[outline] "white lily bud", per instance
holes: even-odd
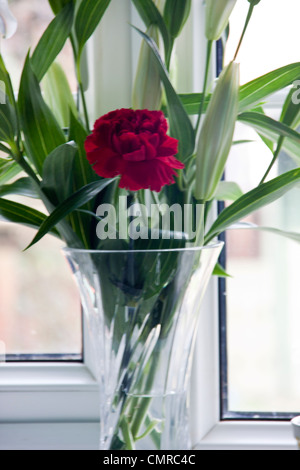
[[[0,33],[3,37],[7,39],[11,37],[15,34],[17,27],[17,21],[16,19],[10,10],[8,4],[7,0],[0,0]]]
[[[226,28],[228,24],[231,13],[235,5],[237,0],[206,0],[206,12],[205,33],[207,40],[218,40]]]
[[[150,47],[143,40],[141,46],[137,70],[135,81],[133,89],[132,104],[134,109],[141,109],[156,110],[160,109],[162,92],[160,76],[156,62]],[[158,44],[159,38],[158,27],[151,24],[146,33]]]
[[[207,201],[213,198],[215,191],[222,176],[231,146],[238,112],[239,86],[239,64],[231,61],[222,72],[219,78],[207,110],[200,133],[199,138],[196,156],[196,166],[195,199],[203,201]]]

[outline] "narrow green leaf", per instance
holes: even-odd
[[[14,142],[17,131],[17,124],[15,112],[14,108],[7,99],[6,102],[0,105],[0,140],[6,143],[10,144]]]
[[[41,187],[53,205],[57,205],[63,201],[73,193],[73,172],[75,157],[76,152],[77,154],[77,146],[70,143],[59,146],[46,157],[43,168],[43,178]]]
[[[132,0],[147,29],[152,25],[157,25],[162,37],[164,45],[165,53],[167,57],[171,52],[171,38],[165,23],[164,19],[155,4],[152,0]]]
[[[257,104],[265,100],[266,97],[288,86],[300,77],[300,63],[293,63],[275,70],[264,75],[245,84],[240,87],[239,108],[240,112],[253,108]]]
[[[27,57],[22,74],[19,93],[18,102],[22,127],[24,135],[26,152],[28,157],[34,165],[38,173],[41,175],[44,161],[48,154],[57,147],[66,141],[62,130],[48,107],[43,100],[38,82],[32,70],[29,57]]]
[[[300,241],[300,233],[283,230],[271,227],[261,226],[256,225],[256,224],[245,222],[240,222],[230,227],[227,228],[231,230],[238,229],[249,229],[262,231],[269,232],[276,235],[295,241],[299,243]]]
[[[205,237],[205,243],[206,243],[235,223],[240,221],[251,213],[269,204],[282,196],[296,185],[299,184],[300,178],[300,169],[296,169],[287,172],[267,182],[260,185],[242,196],[237,200],[223,210],[212,225]]]
[[[21,167],[15,162],[13,160],[3,159],[5,158],[0,158],[0,185],[6,184],[16,176],[22,171]]]
[[[218,200],[227,201],[234,201],[236,200],[243,195],[243,193],[241,189],[237,183],[228,181],[220,181],[218,185],[217,189],[214,195],[214,199]]]
[[[300,163],[300,148],[299,141],[293,138],[285,137],[281,145],[281,149],[285,151],[295,162],[299,167]],[[256,124],[254,128],[258,133],[260,137],[264,136],[268,141],[272,141],[275,144],[277,144],[280,137],[279,133],[274,131],[267,127],[261,127]]]
[[[8,72],[4,63],[4,62],[3,58],[0,53],[0,80],[4,83],[5,87],[5,92],[7,95],[11,104],[15,103],[14,91],[13,90],[11,81],[10,76]]]
[[[37,194],[36,189],[33,183],[31,178],[27,177],[23,177],[10,184],[7,184],[0,186],[0,197],[11,194],[20,195],[33,198],[40,198]]]
[[[84,0],[80,5],[76,15],[75,26],[75,30],[78,43],[79,52],[79,56],[80,56],[84,46],[97,27],[101,19],[110,3],[110,0]]]
[[[86,131],[80,120],[71,113],[70,121],[69,138],[70,141],[75,141],[78,149],[75,155],[74,171],[73,178],[73,192],[93,181],[99,181],[99,178],[92,168],[87,159],[84,145],[87,135]],[[76,233],[80,235],[86,246],[89,244],[88,240],[90,239],[91,233],[91,216],[87,213],[77,211],[72,214],[72,220]],[[95,204],[93,198],[82,207],[88,211],[93,211]]]
[[[9,200],[1,198],[0,201],[0,217],[3,220],[27,226],[36,229],[38,229],[45,220],[47,216],[44,214],[28,206]],[[54,229],[51,229],[49,232],[54,235],[58,236],[58,232]]]
[[[246,112],[238,115],[238,120],[245,123],[249,125],[259,132],[264,132],[264,130],[268,130],[280,136],[286,137],[291,139],[295,141],[300,145],[300,134],[286,125],[267,116],[263,114],[255,112]]]
[[[55,209],[47,219],[43,223],[40,228],[38,232],[32,241],[27,248],[28,248],[36,243],[47,233],[54,227],[63,219],[71,213],[88,202],[89,200],[93,198],[107,186],[116,179],[106,179],[104,180],[98,181],[90,183],[73,194],[59,205]]]
[[[48,70],[42,82],[42,86],[44,99],[56,118],[59,124],[63,128],[69,128],[70,124],[70,110],[76,117],[77,113],[77,110],[75,102],[67,79],[63,69],[57,62],[54,62]]]
[[[55,17],[49,25],[37,45],[32,55],[31,61],[33,69],[38,81],[41,81],[48,69],[62,49],[72,29],[74,13],[74,6],[72,2],[69,2]]]
[[[295,92],[294,88],[291,88],[291,89],[286,98],[283,106],[282,109],[281,115],[279,121],[295,129],[297,126],[299,121],[300,115],[300,109],[299,104],[293,102],[293,96]]]
[[[197,115],[199,111],[200,104],[202,101],[202,93],[191,93],[189,94],[180,94],[178,95],[183,105],[185,110],[188,115]],[[203,105],[203,113],[205,113],[211,98],[211,94],[206,94],[205,99]]]
[[[48,0],[51,7],[54,13],[55,14],[56,14],[61,11],[62,8],[69,3],[74,3],[77,1],[75,0]]]
[[[170,134],[179,141],[179,150],[178,157],[183,163],[193,154],[195,145],[195,134],[189,118],[180,100],[169,79],[168,74],[155,43],[151,38],[137,28],[134,27],[143,37],[151,49],[157,61],[159,71],[166,93],[169,120],[170,126]]]
[[[218,263],[215,266],[215,267],[212,274],[217,276],[220,277],[227,277],[225,278],[231,277],[222,266]]]
[[[189,16],[191,8],[191,0],[166,0],[164,11],[164,19],[166,23],[169,30],[171,36],[174,38],[178,37]]]

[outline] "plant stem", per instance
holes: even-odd
[[[89,118],[88,115],[87,107],[85,98],[83,85],[82,83],[80,66],[81,62],[81,53],[77,52],[75,41],[73,36],[71,33],[70,38],[70,40],[73,52],[75,65],[76,67],[76,75],[80,94],[83,110],[86,128],[87,131],[90,132]]]
[[[210,63],[213,40],[208,40],[207,42],[206,61],[205,72],[203,88],[202,97],[200,102],[200,106],[199,110],[198,117],[195,129],[195,133],[197,134],[199,127],[203,110],[205,100],[205,96],[207,87],[208,78]]]
[[[261,184],[260,185],[264,183],[268,175],[277,159],[281,149],[282,141],[283,143],[283,138],[281,137],[278,142],[277,148],[276,149],[273,155],[273,157],[264,175],[259,184]]]
[[[254,9],[255,4],[250,4],[244,27],[238,44],[233,60],[235,61],[239,51],[244,37],[250,20]]]

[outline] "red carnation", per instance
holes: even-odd
[[[110,112],[98,119],[95,123],[93,133],[86,138],[85,147],[88,160],[96,173],[100,176],[109,178],[121,175],[119,187],[134,191],[142,189],[149,189],[159,192],[162,186],[174,183],[173,177],[177,175],[174,169],[181,169],[185,166],[173,156],[178,152],[178,141],[167,135],[168,125],[163,113],[159,111],[121,109]]]

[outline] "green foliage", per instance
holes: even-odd
[[[100,201],[113,202],[119,193],[116,183],[98,177],[87,160],[84,144],[90,129],[81,76],[81,60],[83,49],[104,16],[111,0],[49,0],[54,16],[32,52],[28,52],[24,65],[16,100],[9,73],[0,54],[0,78],[4,83],[6,91],[6,103],[0,105],[0,150],[5,153],[0,159],[0,190],[1,216],[14,222],[30,224],[39,230],[34,243],[49,231],[61,236],[67,243],[74,246],[89,247],[95,246],[95,210]],[[298,170],[286,173],[267,183],[263,182],[282,149],[291,155],[298,166],[300,161],[300,135],[296,130],[300,120],[299,107],[292,102],[293,89],[288,94],[278,121],[265,115],[263,105],[270,95],[284,89],[300,77],[300,63],[293,63],[268,73],[240,87],[238,95],[238,113],[235,119],[254,129],[273,154],[273,158],[259,186],[245,195],[235,182],[218,181],[219,177],[212,173],[214,190],[213,199],[234,201],[219,216],[205,236],[207,242],[249,213],[279,197],[296,184],[299,178]],[[179,141],[178,159],[185,163],[185,169],[179,172],[176,184],[165,188],[161,194],[156,195],[157,201],[182,204],[189,202],[195,205],[195,152],[199,144],[198,124],[202,122],[216,93],[206,86],[197,93],[179,94],[171,78],[170,62],[174,45],[190,15],[192,0],[165,0],[163,12],[153,0],[131,0],[146,27],[157,27],[163,41],[163,52],[159,51],[156,43],[144,32],[136,28],[143,41],[144,50],[152,56],[151,65],[159,74],[159,78],[164,89],[162,108],[169,120],[170,134]],[[82,115],[77,108],[63,69],[56,61],[58,55],[68,40],[71,42],[82,107]],[[41,198],[50,216],[45,216],[26,206],[21,206],[5,198],[12,194]],[[251,17],[248,13],[240,43],[243,38]],[[222,135],[228,135],[228,128],[226,119]],[[229,0],[226,19],[234,3]],[[260,2],[250,0],[250,9]],[[226,162],[225,157],[220,164],[221,172]],[[207,201],[205,215],[209,210],[211,201]],[[196,158],[201,159],[205,153],[201,150]],[[199,119],[195,127],[192,115]],[[209,142],[213,145],[216,139],[210,137]],[[137,196],[144,202],[143,192]],[[221,133],[218,125],[215,134]],[[217,121],[213,119],[213,126],[217,125]]]
[[[32,55],[31,64],[36,77],[40,82],[43,77],[65,44],[71,32],[73,23],[74,7],[72,2],[68,2],[66,6],[60,11],[50,24],[42,36]]]
[[[47,156],[57,147],[63,144],[66,140],[63,132],[55,118],[43,99],[37,78],[34,74],[29,57],[27,57],[21,79],[18,100],[18,106],[20,115],[20,119],[24,136],[24,143],[27,155],[34,166],[38,174],[42,175],[43,164]]]

